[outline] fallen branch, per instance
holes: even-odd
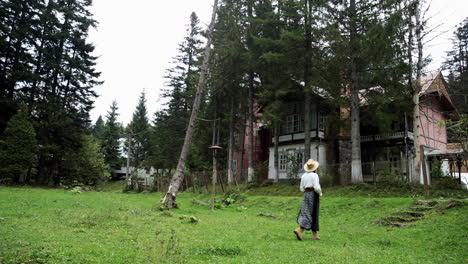
[[[437,209],[438,212],[442,211],[452,208],[459,206],[463,204],[463,202],[455,200],[450,200],[452,201],[448,201],[446,205],[442,206],[441,207]]]
[[[192,200],[192,204],[206,206],[210,206],[210,203],[204,201],[198,200]]]
[[[280,216],[272,214],[265,213],[261,213],[259,214],[258,215],[258,216],[267,217],[276,218],[280,218]]]

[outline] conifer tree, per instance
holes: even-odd
[[[190,22],[187,28],[187,34],[182,42],[178,46],[178,54],[174,59],[172,68],[168,69],[165,77],[167,81],[167,88],[163,96],[167,101],[166,108],[155,113],[153,121],[153,130],[151,138],[150,163],[157,167],[161,166],[166,169],[171,169],[175,167],[182,147],[185,133],[189,119],[197,82],[199,77],[199,69],[201,52],[202,36],[198,16],[193,12],[190,16]]]
[[[103,139],[104,132],[105,128],[105,124],[103,120],[101,114],[96,121],[92,129],[93,135],[98,141],[102,141]]]
[[[241,1],[225,0],[220,2],[218,14],[218,18],[213,36],[213,57],[210,69],[211,77],[210,104],[208,107],[208,111],[216,105],[220,117],[221,125],[218,126],[221,134],[226,135],[227,141],[221,140],[218,144],[227,146],[227,154],[228,184],[234,183],[234,174],[232,157],[235,148],[234,143],[234,131],[244,126],[245,119],[240,117],[241,105],[245,105],[245,81],[244,79],[246,59],[246,52],[243,41],[244,28],[243,27],[243,19],[245,7]],[[219,98],[229,98],[229,100],[219,100]]]
[[[342,83],[336,86],[336,92],[347,95],[350,112],[350,118],[351,127],[350,132],[352,152],[351,156],[351,183],[363,182],[361,161],[360,136],[361,115],[360,110],[360,93],[378,85],[387,89],[398,89],[402,86],[397,84],[403,81],[404,75],[401,70],[405,56],[403,50],[400,31],[404,30],[402,23],[402,9],[406,7],[402,1],[390,1],[386,0],[364,1],[350,0],[349,4],[345,2],[332,2],[327,4],[327,13],[330,27],[327,28],[328,39],[332,54],[338,64],[331,64],[338,68],[330,71],[338,73],[335,78]]]
[[[120,124],[117,119],[119,115],[118,110],[117,102],[113,101],[108,112],[106,116],[106,120],[103,133],[103,138],[101,143],[105,161],[109,167],[110,171],[112,171],[121,167],[121,151],[120,144],[121,132],[122,128]]]
[[[23,183],[25,182],[28,170],[32,167],[35,157],[35,153],[37,149],[37,144],[35,131],[28,115],[26,108],[21,108],[9,121],[3,136],[0,139],[0,182],[7,183]]]
[[[195,130],[195,127],[199,112],[204,88],[206,84],[211,52],[211,47],[214,28],[218,6],[218,0],[214,0],[212,16],[207,35],[207,42],[205,46],[203,61],[198,82],[191,114],[180,155],[178,161],[176,171],[172,178],[167,192],[162,201],[162,207],[168,207],[172,208],[177,207],[176,199],[176,195],[183,180],[186,163]]]
[[[167,75],[165,76],[168,88],[163,96],[163,97],[171,99],[168,105],[168,111],[184,111],[188,119],[190,108],[192,105],[196,84],[198,80],[201,51],[201,30],[199,24],[199,20],[196,13],[192,12],[190,16],[190,22],[187,28],[187,34],[179,45],[178,50],[179,54],[175,57],[173,63],[175,66],[167,70]]]
[[[468,114],[468,42],[468,18],[464,18],[466,19],[458,26],[453,35],[452,42],[452,48],[447,54],[447,58],[443,68],[450,70],[449,83],[451,97],[460,113],[464,114]]]
[[[95,57],[91,55],[95,47],[87,41],[88,30],[97,24],[88,10],[92,3],[90,0],[73,0],[27,1],[11,0],[0,2],[0,19],[1,23],[0,32],[0,93],[2,98],[6,98],[5,105],[15,105],[22,101],[28,104],[29,113],[34,122],[38,141],[41,146],[38,153],[38,170],[36,182],[54,184],[63,177],[63,158],[66,153],[74,150],[83,143],[82,136],[89,126],[89,113],[95,96],[94,87],[100,84],[99,74],[95,69]],[[0,125],[11,117],[2,111]]]
[[[91,135],[82,134],[81,146],[74,151],[65,153],[64,169],[66,177],[61,178],[60,182],[65,185],[72,185],[78,183],[89,185],[94,185],[105,182],[110,174],[108,170],[108,166],[105,161],[101,151],[101,147],[98,141]]]
[[[132,165],[136,168],[142,168],[146,166],[145,162],[148,156],[150,149],[149,143],[150,127],[147,115],[146,101],[145,92],[143,91],[139,98],[137,106],[130,123],[127,129],[132,135],[131,148],[131,154]]]

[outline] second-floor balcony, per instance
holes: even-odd
[[[405,138],[405,134],[404,130],[399,132],[387,133],[383,134],[371,135],[365,136],[361,136],[360,138],[362,143],[363,142],[380,141],[392,139],[403,139]],[[408,134],[408,138],[412,140],[414,140],[414,134],[411,132],[407,132]]]
[[[284,142],[300,140],[304,140],[305,138],[305,133],[303,132],[297,132],[299,133],[294,133],[284,134],[279,136],[279,143]],[[317,131],[312,129],[310,134],[311,138],[318,138],[316,137],[323,139],[324,137],[324,132],[323,130],[319,130],[317,136]]]

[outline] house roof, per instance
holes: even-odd
[[[421,90],[419,93],[419,97],[433,94],[439,96],[442,100],[446,110],[454,111],[455,116],[458,116],[458,112],[448,92],[448,85],[440,71],[436,71],[434,72],[430,72],[425,75],[421,77]]]
[[[445,80],[442,75],[441,72],[430,72],[425,75],[421,77],[421,91],[418,93],[421,95],[436,92],[440,95],[445,94],[443,95],[448,95],[448,93]]]
[[[462,149],[452,149],[440,150],[436,149],[438,150],[432,150],[425,152],[425,155],[428,156],[456,156],[460,155],[464,153],[464,150]]]

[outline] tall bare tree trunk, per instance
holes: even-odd
[[[218,123],[217,125],[218,111],[218,100],[216,94],[213,99],[213,103],[214,109],[213,113],[214,113],[213,117],[212,132],[212,146],[214,146],[218,144],[217,129]],[[216,183],[216,179],[217,180],[214,176],[213,182]],[[213,167],[213,171],[215,171],[214,169]],[[215,156],[214,154],[213,157]],[[214,167],[214,162],[213,165]]]
[[[127,152],[126,169],[125,180],[125,184],[127,187],[131,185],[130,180],[129,182],[130,176],[130,166],[132,147],[132,133],[131,129],[129,129],[128,134],[127,145],[128,143]]]
[[[351,147],[352,151],[351,158],[351,183],[358,183],[363,182],[361,159],[360,132],[360,120],[359,90],[359,78],[357,70],[357,64],[356,55],[359,51],[357,36],[356,13],[356,7],[355,0],[350,0],[350,34],[351,56],[351,127]]]
[[[253,110],[254,106],[253,101],[253,73],[251,73],[249,84],[248,106],[248,182],[251,182],[253,180],[254,172],[254,123],[253,121],[254,117]]]
[[[311,23],[312,5],[311,0],[307,0],[304,4],[305,13],[305,53],[304,76],[304,91],[305,95],[304,110],[304,135],[305,139],[304,146],[304,160],[308,160],[311,155],[311,112],[311,89],[310,78],[312,74],[311,55],[311,43],[312,39],[311,32]]]
[[[253,180],[254,172],[254,129],[254,108],[253,96],[254,82],[254,73],[251,69],[249,73],[248,96],[248,175],[247,179],[249,183]],[[251,35],[252,33],[252,21],[250,21],[249,27],[249,31],[247,39],[247,45],[252,53],[253,40]],[[253,17],[253,0],[248,0],[248,16],[251,20]]]
[[[418,52],[418,56],[416,68],[416,82],[414,86],[413,93],[413,126],[414,146],[415,154],[413,162],[413,171],[411,179],[411,182],[418,182],[420,178],[421,161],[420,144],[419,140],[420,134],[420,111],[419,94],[421,90],[421,75],[423,64],[423,50],[421,31],[422,31],[422,27],[420,19],[420,7],[419,4],[416,8],[415,13],[416,27],[415,32]]]
[[[233,161],[233,155],[234,135],[234,100],[231,96],[230,109],[229,132],[228,153],[228,183],[229,185],[233,183],[233,169],[232,165]]]
[[[408,87],[412,94],[412,100],[414,104],[414,95],[416,87],[413,86],[413,33],[414,29],[413,20],[414,14],[412,9],[410,9],[407,20],[408,26],[408,55],[407,53],[408,59],[409,68],[408,77]],[[412,180],[412,176],[415,172],[415,167],[410,167],[409,149],[408,144],[408,140],[409,138],[408,133],[409,129],[408,118],[405,113],[405,145],[406,167],[406,181],[411,182]],[[414,135],[414,126],[412,130]],[[412,120],[414,120],[414,116],[413,114]],[[415,142],[412,143],[416,144]],[[414,142],[414,137],[413,140]]]
[[[212,156],[212,167],[213,171],[212,178],[212,193],[211,206],[211,210],[214,211],[215,197],[216,192],[217,174],[217,166],[216,151],[216,147],[211,150],[213,151]],[[212,145],[213,147],[218,144],[217,143],[217,99],[215,95],[214,102],[214,114],[212,132]]]
[[[218,4],[218,0],[214,0],[213,10],[206,43],[203,62],[201,66],[201,71],[193,106],[183,145],[178,162],[176,170],[172,178],[167,192],[162,201],[161,207],[173,208],[177,207],[176,199],[176,195],[183,180],[186,162],[195,128],[197,118],[203,93],[203,90],[205,86],[211,48],[212,38],[215,22]]]

